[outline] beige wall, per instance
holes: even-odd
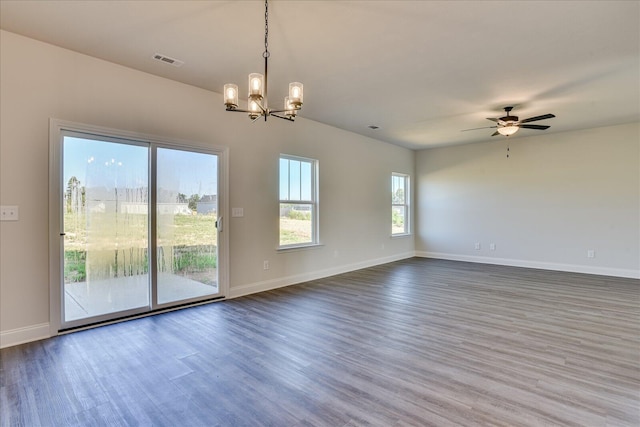
[[[512,139],[510,159],[505,158],[507,140],[414,152],[303,119],[290,123],[274,119],[266,123],[249,124],[244,115],[224,113],[221,95],[112,64],[0,30],[0,204],[20,206],[20,222],[0,222],[0,346],[45,337],[49,332],[49,238],[48,215],[48,186],[49,118],[185,140],[198,144],[230,147],[230,207],[244,207],[244,218],[228,218],[230,244],[230,297],[414,255],[414,248],[419,255],[484,262],[636,277],[640,276],[640,124],[634,124]],[[277,253],[277,161],[280,153],[316,158],[320,164],[320,224],[322,247],[285,253]],[[389,237],[390,208],[389,179],[391,172],[410,173],[416,194],[416,239]],[[263,260],[270,260],[271,270],[262,270]],[[595,259],[585,257],[588,249],[595,250]],[[479,251],[474,250],[474,242],[482,243]],[[489,251],[489,243],[495,243],[496,251]],[[314,88],[307,88],[310,102]]]
[[[390,238],[390,176],[393,171],[414,174],[414,152],[300,118],[294,124],[276,119],[250,124],[245,115],[225,113],[220,95],[99,60],[0,30],[0,204],[20,206],[20,222],[0,222],[0,335],[3,345],[41,337],[49,321],[48,239],[50,234],[59,232],[48,228],[48,182],[49,122],[51,118],[191,141],[197,144],[229,147],[230,207],[244,207],[244,218],[228,218],[230,254],[230,295],[234,296],[413,255],[413,238]],[[280,153],[316,158],[320,166],[320,232],[322,247],[285,253],[276,253],[278,213],[278,157]],[[270,271],[263,270],[263,260],[270,260]],[[314,88],[307,88],[311,104]]]
[[[510,158],[506,158],[507,141],[503,137],[487,143],[419,151],[416,156],[416,164],[419,232],[416,238],[416,251],[420,255],[463,260],[635,277],[640,277],[640,124],[631,124],[555,134],[545,134],[513,139],[510,144]],[[587,258],[587,250],[595,250],[595,258]],[[473,249],[476,242],[481,242],[481,250]],[[490,243],[495,243],[495,251],[490,251]]]

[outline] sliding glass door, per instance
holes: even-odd
[[[218,217],[217,155],[164,148],[157,148],[157,228],[157,295],[158,305],[192,298],[218,294],[217,262],[218,254],[216,221]]]
[[[112,313],[128,311],[148,307],[150,302],[148,248],[149,232],[149,160],[148,147],[133,144],[71,136],[65,136],[63,177],[64,193],[62,206],[64,254],[63,260],[64,298],[64,321],[69,322],[85,318],[94,318]]]
[[[61,262],[61,325],[64,329],[146,312],[156,309],[221,296],[218,277],[219,239],[219,154],[156,144],[143,141],[129,140],[64,131],[62,138],[61,205],[62,239]]]

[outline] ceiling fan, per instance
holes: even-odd
[[[520,128],[542,130],[547,130],[550,126],[546,125],[538,125],[528,124],[526,123],[557,117],[553,114],[546,114],[519,120],[520,117],[509,115],[513,108],[512,105],[504,108],[506,116],[498,118],[486,118],[491,121],[496,122],[496,126],[483,127],[463,130],[464,131],[493,128],[497,130],[491,136],[501,135],[508,136],[512,135],[517,132]]]

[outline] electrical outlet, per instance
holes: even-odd
[[[475,245],[475,250],[480,250],[481,248],[481,246],[479,242],[476,242]]]
[[[587,258],[595,258],[595,251],[593,250],[587,250]]]
[[[270,267],[268,259],[267,261],[266,259],[263,263],[263,269],[265,270],[269,270]]]
[[[0,209],[0,220],[3,221],[18,221],[19,219],[19,207],[17,206],[1,206]]]
[[[495,251],[496,250],[496,246],[495,243],[490,243],[490,249],[491,251]]]

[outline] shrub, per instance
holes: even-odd
[[[288,216],[290,219],[303,220],[311,220],[311,212],[309,212],[297,211],[293,209],[289,211]]]

